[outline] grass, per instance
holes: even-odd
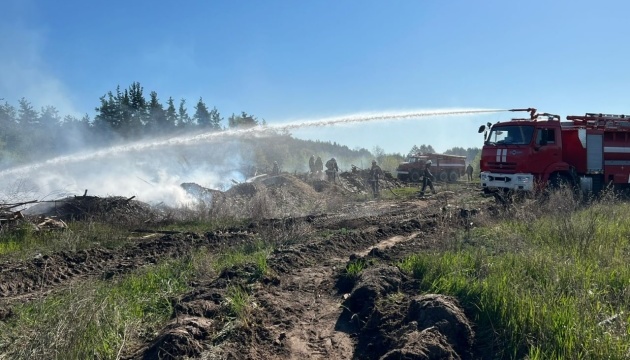
[[[220,272],[226,269],[250,264],[254,265],[255,269],[255,278],[258,278],[268,274],[269,270],[267,259],[273,249],[271,245],[263,241],[257,241],[257,242],[230,249],[221,254],[218,255],[213,263],[214,270]]]
[[[16,229],[6,230],[0,232],[0,256],[25,257],[31,256],[35,253],[40,253],[44,254],[59,251],[76,251],[92,247],[98,245],[110,248],[118,247],[128,241],[129,230],[117,225],[92,222],[70,222],[67,229],[63,231],[56,230],[52,231],[37,231],[31,226],[26,224]]]
[[[233,316],[238,320],[245,326],[249,325],[248,324],[248,320],[250,313],[252,309],[251,306],[250,295],[244,287],[240,285],[235,285],[229,287],[227,292],[226,299],[230,313]]]
[[[133,241],[131,232],[139,227],[131,224],[115,224],[91,221],[67,222],[68,228],[63,231],[56,230],[52,231],[36,231],[32,226],[25,224],[15,229],[0,231],[0,257],[9,257],[28,258],[37,253],[45,254],[62,251],[76,251],[100,246],[112,249],[119,247]],[[203,218],[197,213],[197,217],[191,218],[168,225],[163,225],[151,227],[152,230],[162,230],[203,233],[214,230],[222,230],[242,226],[246,221],[242,219],[230,218],[213,219]]]
[[[475,230],[466,235],[472,238],[475,246],[461,246],[441,253],[413,255],[398,264],[401,269],[420,280],[422,291],[448,294],[458,297],[477,325],[478,343],[487,346],[480,351],[488,358],[569,359],[626,359],[630,350],[630,270],[627,264],[627,257],[630,251],[630,204],[602,201],[587,207],[565,203],[573,201],[567,198],[559,202],[536,203],[526,217],[514,216],[505,218],[487,227]]]
[[[87,282],[54,295],[24,304],[16,305],[12,310],[14,314],[7,322],[0,322],[0,358],[15,359],[49,358],[54,359],[113,359],[119,356],[123,348],[146,337],[153,338],[155,334],[171,316],[173,300],[189,290],[189,282],[214,271],[219,271],[231,267],[252,264],[255,269],[254,277],[258,278],[269,273],[267,258],[272,248],[262,241],[213,255],[207,248],[200,248],[192,255],[146,267],[118,279]],[[247,320],[253,306],[245,287],[238,285],[230,285],[226,296],[229,313],[247,327]]]
[[[408,198],[417,196],[420,190],[420,187],[416,186],[406,186],[408,187],[393,188],[392,191],[395,196],[399,197]]]
[[[100,281],[89,283],[40,300],[16,306],[13,310],[15,314],[8,322],[0,322],[0,351],[4,357],[12,359],[31,359],[35,358],[58,359],[115,359],[125,345],[142,334],[141,330],[149,333],[169,318],[172,312],[171,298],[180,295],[188,289],[187,283],[193,273],[190,259],[181,259],[152,266],[115,281]]]
[[[360,258],[349,262],[346,266],[346,271],[345,275],[350,278],[355,279],[356,279],[363,270],[367,267],[367,263],[364,259]]]
[[[630,268],[626,265],[630,250],[630,205],[608,197],[585,206],[565,194],[552,194],[546,202],[530,199],[495,219],[473,218],[475,226],[465,231],[452,230],[448,221],[439,224],[434,236],[449,237],[448,246],[439,251],[410,256],[398,264],[402,270],[419,280],[423,292],[450,294],[458,298],[475,324],[480,354],[486,359],[520,358],[537,359],[626,359],[630,351]],[[293,243],[314,231],[310,226],[288,229],[281,227],[254,243],[234,247],[218,255],[205,248],[190,256],[147,267],[126,276],[108,281],[87,282],[57,294],[13,307],[15,315],[0,324],[0,358],[14,359],[41,358],[75,358],[108,359],[118,357],[122,349],[138,339],[151,338],[172,314],[172,300],[187,291],[189,281],[214,272],[251,265],[254,269],[253,281],[271,272],[267,260],[274,246]],[[27,227],[0,234],[0,256],[12,256],[36,251],[75,250],[99,244],[114,247],[128,240],[128,231],[121,227],[92,223],[72,223],[65,233],[35,233]],[[254,306],[246,285],[232,284],[227,287],[226,304],[235,322],[247,326]],[[233,219],[220,222],[201,216],[183,223],[175,223],[167,230],[208,231],[208,227],[229,228]],[[360,258],[347,264],[346,275],[356,278],[368,264]],[[323,236],[344,235],[356,230],[344,229],[323,231]],[[415,187],[399,189],[401,194],[414,195],[419,190]],[[387,301],[399,301],[402,293],[395,293]]]

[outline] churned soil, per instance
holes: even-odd
[[[5,260],[0,266],[0,321],[11,316],[11,304],[38,298],[74,282],[94,278],[109,278],[165,259],[183,256],[202,246],[218,252],[255,241],[257,234],[276,234],[284,239],[267,258],[268,269],[263,275],[252,265],[238,266],[194,280],[189,292],[174,301],[171,319],[154,338],[130,344],[121,356],[127,359],[175,359],[188,358],[223,359],[469,359],[474,357],[474,326],[455,298],[438,294],[422,294],[415,280],[400,271],[395,264],[411,254],[440,248],[442,240],[435,230],[445,226],[463,226],[462,216],[470,216],[469,212],[451,206],[449,199],[456,195],[420,199],[345,200],[335,210],[273,218],[256,219],[226,231],[155,233],[137,237],[133,242],[114,250],[98,247],[76,252],[59,252],[24,260]],[[239,184],[226,192],[210,192],[194,184],[187,184],[188,188],[213,198],[254,197],[264,188],[287,198],[294,196],[301,202],[315,201],[325,195],[366,191],[362,178],[355,174],[341,176],[344,180],[335,185],[319,180],[285,174],[256,182]],[[245,312],[237,315],[230,305],[236,290],[247,294]],[[348,264],[363,264],[362,272],[348,273]],[[391,178],[387,186],[401,186]],[[470,187],[461,187],[470,194],[477,191]],[[124,206],[127,199],[116,199]]]

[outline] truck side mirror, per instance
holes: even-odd
[[[483,131],[487,128],[486,127],[485,125],[481,125],[478,130],[478,134],[479,133],[485,132]]]

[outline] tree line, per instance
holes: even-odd
[[[122,90],[118,86],[115,93],[111,91],[99,98],[100,106],[96,108],[96,115],[93,122],[94,127],[101,130],[111,131],[115,135],[126,139],[168,134],[177,130],[194,128],[203,130],[218,131],[228,128],[240,128],[256,126],[260,124],[265,125],[265,119],[259,122],[257,118],[243,111],[240,115],[232,114],[227,120],[227,128],[222,124],[224,119],[216,107],[209,109],[201,96],[194,106],[194,113],[189,115],[185,99],[180,99],[178,107],[175,106],[175,100],[170,96],[166,102],[166,106],[161,103],[156,92],[151,90],[148,101],[144,95],[144,88],[137,82],[133,82],[128,89]]]
[[[147,99],[144,89],[139,82],[134,82],[124,90],[119,86],[100,97],[93,119],[87,114],[81,117],[70,115],[62,116],[54,106],[44,106],[38,112],[26,98],[19,99],[17,107],[8,103],[0,104],[0,167],[6,167],[70,153],[88,148],[94,148],[113,145],[125,141],[134,141],[159,136],[180,135],[187,132],[208,131],[223,131],[229,129],[245,128],[267,124],[264,119],[260,120],[244,111],[239,114],[232,113],[226,120],[216,107],[209,108],[201,96],[196,102],[190,115],[186,99],[181,99],[177,102],[170,96],[163,105],[156,91],[150,91]],[[335,143],[314,142],[305,147],[327,155],[336,153],[353,161],[373,156],[388,167],[395,168],[396,164],[404,160],[403,154],[386,154],[384,150],[377,146],[372,153],[364,149],[351,150]],[[454,147],[444,153],[467,156],[470,162],[480,149],[476,148],[467,149]],[[408,155],[436,152],[431,145],[423,144],[419,146],[414,145]],[[281,153],[302,154],[307,160],[310,155],[285,148]],[[280,141],[285,146],[296,145],[293,141]],[[294,156],[290,156],[294,162],[300,161]],[[268,159],[258,159],[267,164]]]
[[[222,131],[228,129],[243,128],[266,124],[266,120],[260,120],[244,111],[239,114],[231,114],[226,121],[216,107],[210,108],[200,96],[193,108],[194,112],[189,114],[186,99],[180,99],[177,107],[172,96],[163,104],[155,91],[151,91],[147,99],[144,89],[139,82],[133,82],[126,90],[118,86],[115,91],[110,91],[99,98],[99,106],[95,108],[95,114],[93,118],[86,114],[80,118],[72,115],[62,116],[54,106],[44,106],[38,111],[25,97],[19,100],[16,107],[5,101],[0,108],[0,164],[5,166],[37,160],[41,158],[60,155],[89,147],[107,146],[120,141],[139,140],[155,136],[172,135],[195,131]]]

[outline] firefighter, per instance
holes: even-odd
[[[317,159],[315,161],[315,171],[318,172],[322,172],[323,170],[323,162],[320,156],[317,156]]]
[[[422,188],[419,195],[424,197],[425,188],[426,190],[427,184],[430,188],[432,193],[436,194],[432,181],[434,177],[433,176],[430,170],[431,164],[432,166],[432,161],[428,160],[425,165],[425,168],[423,174],[423,183]]]
[[[371,184],[373,194],[374,198],[378,197],[380,194],[380,187],[379,180],[383,177],[383,173],[382,169],[378,166],[376,160],[372,160],[372,166],[370,170],[370,176],[369,181]]]
[[[327,167],[326,173],[329,181],[331,181],[335,182],[336,180],[337,172],[339,171],[337,163],[335,158],[334,157],[332,158],[326,162],[326,169]]]
[[[280,172],[279,167],[277,161],[274,161],[273,164],[272,175],[279,175]]]
[[[316,156],[312,155],[309,160],[309,165],[310,173],[313,174],[316,172],[315,161],[315,157]]]
[[[469,163],[466,169],[467,177],[469,182],[472,181],[473,169],[472,165]]]

